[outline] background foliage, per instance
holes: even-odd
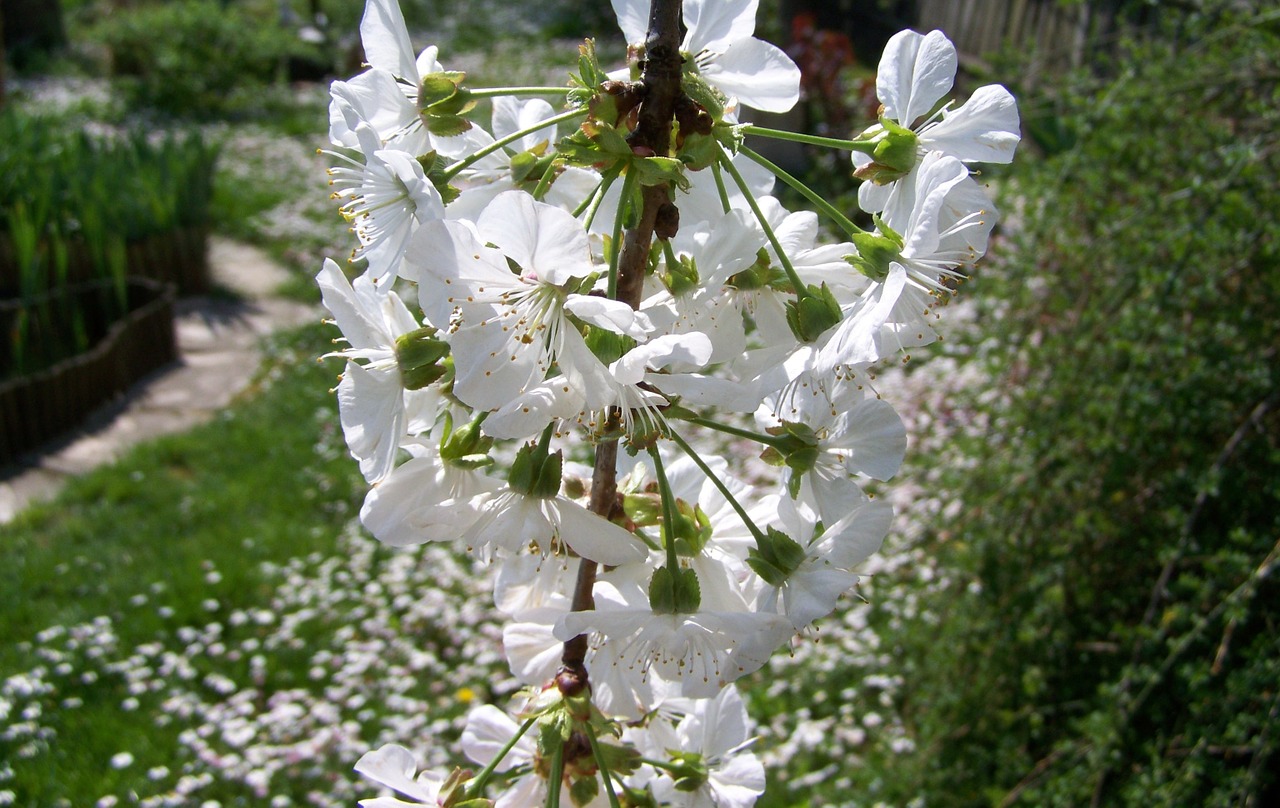
[[[1280,591],[1270,574],[1280,552],[1280,339],[1280,188],[1280,71],[1272,57],[1280,48],[1280,18],[1273,11],[1258,17],[1223,12],[1169,15],[1157,35],[1119,47],[1102,83],[1084,75],[1022,100],[1025,108],[1048,103],[1056,114],[1055,153],[1011,177],[1004,205],[1016,225],[1008,261],[980,277],[983,341],[969,346],[996,386],[956,406],[970,409],[972,426],[943,463],[942,485],[962,506],[956,520],[935,526],[942,561],[955,575],[923,610],[936,618],[907,628],[904,719],[918,731],[918,782],[899,782],[902,792],[942,804],[1084,805],[1091,804],[1204,805],[1269,804],[1274,800],[1280,704]]]

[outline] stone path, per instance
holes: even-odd
[[[51,499],[67,479],[117,459],[132,445],[161,435],[182,431],[210,419],[248,386],[260,363],[262,339],[273,331],[320,319],[323,309],[277,297],[276,291],[290,273],[257,248],[215,237],[211,239],[209,257],[214,283],[235,292],[240,300],[199,297],[179,299],[175,308],[179,360],[136,384],[120,400],[103,406],[76,432],[26,457],[23,465],[0,469],[0,524],[7,523],[30,502]]]

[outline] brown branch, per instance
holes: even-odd
[[[680,54],[682,0],[652,0],[642,76],[644,91],[636,128],[628,138],[633,149],[642,154],[667,155],[670,149],[670,136],[676,103],[682,94],[680,82],[682,58]],[[638,224],[624,234],[618,265],[617,299],[639,308],[648,256],[659,211],[670,202],[670,190],[665,186],[646,186],[642,192],[643,205]],[[589,509],[606,519],[610,518],[617,501],[616,471],[618,445],[616,439],[597,444]],[[577,695],[589,685],[584,659],[588,648],[587,635],[578,635],[565,643],[557,685],[565,695]],[[598,566],[593,560],[581,559],[572,604],[572,611],[586,611],[594,608],[593,589]]]

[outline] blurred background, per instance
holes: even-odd
[[[803,102],[779,124],[844,138],[876,116],[874,70],[886,38],[903,27],[945,30],[961,51],[960,93],[998,81],[1018,96],[1025,134],[1014,165],[982,169],[1003,215],[990,253],[943,312],[944,341],[880,372],[881,393],[905,414],[912,440],[904,473],[879,491],[898,506],[899,524],[846,604],[747,685],[771,786],[761,805],[1270,805],[1279,802],[1280,597],[1274,572],[1280,540],[1280,10],[1261,0],[763,1],[757,33],[786,48],[805,72]],[[337,332],[317,326],[279,329],[262,343],[253,381],[206,425],[139,445],[116,462],[70,480],[56,500],[28,507],[0,532],[0,805],[345,805],[370,793],[349,770],[366,748],[394,740],[441,766],[471,704],[502,700],[516,688],[502,661],[484,573],[446,548],[383,549],[353,523],[365,488],[343,444],[331,394],[339,367],[315,362]],[[0,395],[0,481],[38,461],[85,389],[113,396],[176,358],[162,310],[189,297],[237,298],[207,267],[209,238],[252,245],[286,273],[272,295],[314,307],[312,274],[353,245],[326,189],[326,81],[361,69],[356,0],[0,0]],[[446,68],[467,70],[472,86],[560,83],[576,58],[576,39],[596,34],[608,62],[624,56],[607,2],[403,1],[415,45],[439,44]],[[796,149],[777,158],[850,213],[856,193],[846,155]],[[76,368],[60,393],[39,386],[126,320],[139,326],[104,366],[132,368],[124,381]]]

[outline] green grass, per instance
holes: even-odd
[[[30,669],[37,661],[24,643],[49,626],[74,626],[104,615],[111,618],[121,649],[171,635],[175,626],[202,626],[215,617],[205,601],[216,592],[218,614],[264,606],[272,592],[262,578],[263,562],[281,562],[316,551],[330,555],[364,488],[342,444],[331,387],[335,367],[319,367],[313,358],[326,346],[318,326],[273,340],[259,381],[239,402],[210,423],[183,434],[139,446],[119,462],[72,481],[54,502],[33,506],[0,532],[0,653],[0,680]],[[18,768],[16,780],[0,785],[18,791],[20,804],[53,805],[62,797],[77,805],[107,791],[127,791],[126,775],[144,777],[143,765],[119,772],[102,767],[112,754],[125,749],[152,765],[170,762],[176,730],[159,729],[119,706],[125,695],[123,681],[59,694],[86,699],[83,707],[47,716],[59,739],[50,753]],[[148,609],[130,602],[139,593],[150,594]],[[215,588],[205,580],[210,568],[222,575]],[[0,760],[15,752],[0,739]]]

